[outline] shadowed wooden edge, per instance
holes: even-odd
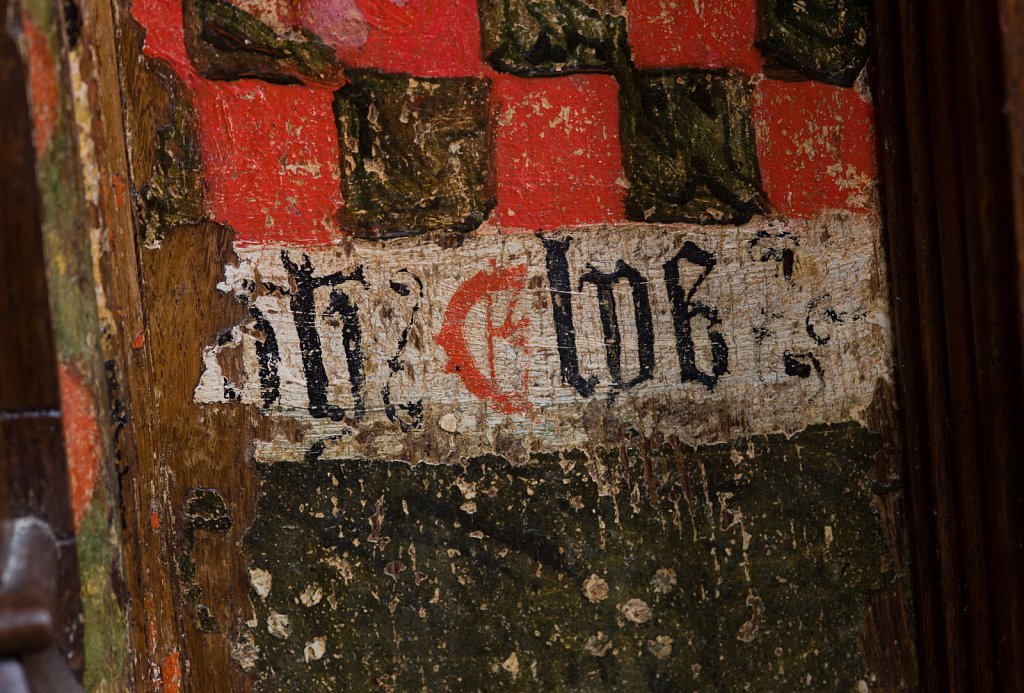
[[[1020,246],[1014,203],[1023,203],[1010,171],[1019,160],[1020,127],[1011,136],[1007,116],[1019,123],[1022,114],[1019,99],[1004,111],[1007,96],[1003,73],[1020,74],[1019,21],[1001,27],[996,0],[968,3],[955,1],[876,0],[875,92],[878,103],[879,142],[896,341],[896,370],[905,461],[903,476],[907,487],[921,689],[926,690],[1024,691],[1022,619],[1022,478],[1018,428],[1024,419],[1021,338]],[[1002,37],[1010,62],[1004,63]]]
[[[6,27],[10,0],[0,0],[0,167],[5,173],[0,190],[0,266],[5,271],[0,286],[0,314],[8,334],[0,353],[0,519],[33,514],[46,520],[58,536],[61,622],[57,626],[61,649],[67,653],[72,668],[80,672],[83,666],[81,610],[74,529],[68,493],[54,337],[50,326],[51,312],[48,304],[41,223],[41,201],[36,177],[30,174],[36,164],[26,86],[26,68]],[[0,674],[0,690],[6,690],[4,680]]]

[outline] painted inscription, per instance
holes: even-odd
[[[873,226],[860,215],[838,212],[802,223],[754,223],[709,235],[699,227],[638,225],[576,228],[569,232],[528,235],[477,235],[454,249],[404,238],[386,243],[355,240],[323,248],[241,247],[220,288],[248,305],[251,321],[224,334],[204,352],[205,369],[194,396],[199,403],[239,403],[258,407],[264,414],[300,419],[309,429],[302,442],[265,441],[262,452],[277,459],[297,458],[318,440],[338,454],[420,460],[424,435],[432,457],[460,456],[498,450],[520,458],[532,449],[612,443],[625,435],[681,435],[694,442],[713,442],[734,435],[799,430],[810,423],[848,420],[869,403],[877,379],[888,377],[888,329]],[[516,451],[502,446],[501,438],[517,439]]]

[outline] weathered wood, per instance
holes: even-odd
[[[47,521],[59,536],[60,601],[59,644],[76,672],[83,667],[81,612],[73,517],[69,500],[66,462],[60,418],[59,378],[47,295],[41,224],[41,199],[35,176],[25,174],[36,166],[33,145],[43,133],[33,135],[27,88],[28,72],[11,34],[0,30],[0,169],[7,172],[0,190],[0,209],[4,211],[3,230],[0,234],[0,264],[3,268],[3,285],[0,289],[0,310],[8,336],[0,355],[0,518],[34,515]],[[0,19],[8,17],[8,2],[0,3]]]
[[[41,212],[42,237],[55,336],[71,503],[63,492],[63,456],[52,442],[46,449],[47,474],[35,475],[36,483],[46,483],[45,495],[58,503],[67,522],[56,522],[62,555],[60,573],[61,588],[78,592],[78,578],[82,585],[82,620],[73,615],[76,633],[84,621],[85,684],[94,689],[118,689],[123,683],[121,668],[124,660],[124,605],[120,566],[116,483],[117,477],[108,445],[112,423],[106,405],[107,379],[100,349],[104,327],[98,316],[93,245],[102,237],[93,210],[96,181],[92,174],[94,143],[82,117],[90,112],[88,89],[83,88],[79,59],[82,53],[76,4],[27,1],[8,6],[9,30],[17,40],[27,68]],[[72,564],[76,546],[80,563],[77,574]]]
[[[1011,690],[1021,688],[1021,631],[1021,506],[1024,490],[1020,469],[1021,365],[1020,225],[1014,213],[1020,147],[1014,146],[1019,113],[1013,110],[1018,84],[1012,80],[1019,69],[1011,57],[1017,54],[1020,17],[1008,2],[1000,25],[996,2],[929,4],[904,1],[875,3],[881,136],[889,251],[893,282],[897,369],[907,461],[904,477],[907,483],[922,680],[927,690]]]
[[[562,3],[586,31],[595,9],[588,2],[532,2],[546,22],[513,27],[492,25],[497,76],[482,61],[473,2],[464,21],[471,51],[441,50],[414,33],[420,5],[396,6],[396,51],[359,57],[359,31],[328,31],[317,2],[269,5],[250,14],[236,2],[136,3],[84,0],[69,63],[80,76],[79,148],[96,271],[109,431],[119,492],[133,683],[171,690],[274,690],[361,681],[364,687],[742,687],[915,687],[891,392],[885,270],[879,251],[867,88],[782,83],[714,65],[657,71],[633,63],[622,18],[612,19],[614,41],[582,47],[575,29],[548,22]],[[404,331],[386,302],[337,288],[364,263],[358,283],[422,301]],[[831,67],[799,56],[789,68],[846,83],[862,62],[861,45]],[[516,161],[541,165],[537,197],[512,204]],[[335,94],[317,60],[326,44],[358,82]],[[456,105],[429,95],[457,79],[497,84]],[[394,446],[363,415],[373,408],[403,440]],[[413,73],[380,84],[349,67]],[[363,241],[347,239],[352,211],[366,218]],[[397,411],[398,375],[416,380]],[[390,194],[414,212],[373,208]],[[456,298],[493,279],[494,286],[462,304]],[[439,164],[426,171],[404,165],[417,155]],[[469,192],[444,188],[446,166]],[[391,359],[378,343],[385,337],[403,348]],[[451,127],[430,139],[431,117]],[[321,31],[323,44],[293,43]],[[584,215],[564,211],[578,195]],[[545,151],[543,137],[564,143]]]

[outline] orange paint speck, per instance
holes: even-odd
[[[134,350],[138,350],[142,348],[145,343],[145,334],[141,332],[132,340],[131,346]]]
[[[59,378],[69,482],[74,524],[77,531],[93,496],[98,475],[101,447],[96,408],[92,393],[77,370],[69,364],[61,364]]]
[[[127,187],[127,186],[124,180],[121,176],[115,174],[112,179],[112,184],[115,194],[115,205],[118,210],[122,209],[124,204],[124,193]]]
[[[157,645],[157,627],[155,622],[151,618],[147,623],[146,632],[147,648],[151,656],[155,654]],[[151,602],[151,599],[146,601]]]
[[[179,652],[176,650],[164,657],[161,663],[161,674],[164,693],[179,693],[180,687],[180,671]]]
[[[56,65],[46,37],[31,19],[22,13],[22,22],[28,59],[29,86],[31,97],[31,106],[34,129],[34,144],[37,156],[41,157],[56,128],[57,115],[59,111],[59,88]]]

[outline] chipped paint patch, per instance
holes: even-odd
[[[102,449],[97,419],[97,411],[91,390],[74,367],[62,362],[59,369],[59,381],[72,510],[76,529],[80,526],[83,518],[92,500],[98,478]]]
[[[180,656],[178,651],[176,650],[163,657],[160,667],[162,687],[162,693],[176,693],[180,690],[181,676]]]

